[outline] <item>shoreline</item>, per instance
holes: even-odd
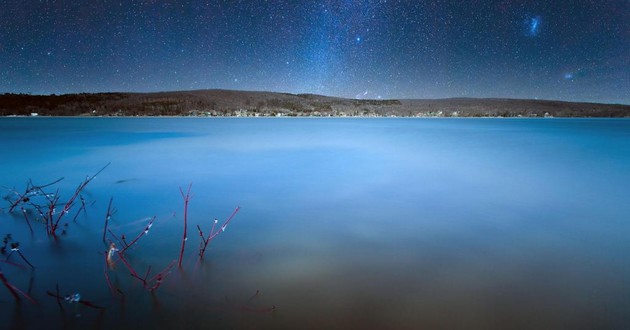
[[[5,115],[0,118],[62,118],[109,118],[134,119],[147,118],[156,119],[160,118],[167,119],[182,119],[186,118],[193,119],[630,119],[630,116],[622,117],[600,117],[594,116],[590,117],[584,116],[504,116],[415,116],[148,116],[81,116],[61,116],[39,115],[35,116],[21,115]]]
[[[44,96],[5,94],[0,96],[0,116],[17,116],[128,117],[242,117],[251,118],[255,117],[348,118],[461,118],[479,117],[500,118],[538,118],[542,117],[591,118],[595,117],[608,118],[630,117],[630,105],[620,104],[607,104],[530,99],[501,99],[493,98],[477,99],[471,98],[376,100],[362,99],[345,99],[309,94],[298,95],[268,92],[227,91],[219,90],[204,90],[202,91],[135,94],[131,93],[58,95]]]

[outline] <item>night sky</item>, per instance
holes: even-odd
[[[62,94],[66,93],[126,91],[141,92],[221,88],[229,89],[321,94],[354,98],[428,98],[473,97],[529,98],[630,104],[630,0],[469,1],[375,1],[174,1],[0,0],[0,93]]]

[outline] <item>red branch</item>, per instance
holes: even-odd
[[[126,247],[127,245],[124,241],[119,238],[109,229],[107,230],[114,239],[116,239],[116,241],[121,245],[119,246],[123,246]],[[123,237],[124,239],[124,234]]]
[[[120,259],[130,272],[131,276],[141,282],[144,288],[151,291],[157,290],[161,285],[163,281],[175,264],[175,259],[164,269],[149,279],[146,279],[149,277],[151,269],[151,265],[148,269],[144,278],[139,276],[138,273],[131,265],[122,254],[118,253]]]
[[[117,237],[109,228],[108,231],[118,242],[123,244],[124,248],[120,251],[116,250],[115,244],[110,241],[110,249],[106,252],[105,263],[106,261],[105,276],[108,285],[113,294],[114,289],[109,278],[107,267],[113,264],[111,256],[115,253],[129,271],[131,276],[142,283],[143,288],[152,291],[156,290],[161,285],[163,280],[175,264],[177,262],[174,260],[163,270],[150,278],[152,266],[149,266],[145,273],[144,277],[140,276],[136,270],[126,258],[124,253],[131,247],[143,236],[147,234],[153,223],[156,218],[155,215],[149,222],[143,231],[133,240],[128,244],[126,244],[124,236],[121,236],[122,240]],[[124,294],[119,289],[115,289],[121,294]]]
[[[76,199],[80,194],[85,187],[99,174],[107,167],[111,164],[109,163],[92,176],[88,176],[77,188],[72,196],[65,204],[62,210],[58,214],[57,219],[51,224],[50,229],[50,233],[56,238],[56,231],[61,220],[69,211],[73,206]],[[52,213],[50,219],[52,222]],[[58,196],[56,196],[56,200],[58,200]],[[51,207],[55,206],[53,204]]]
[[[8,211],[10,214],[14,209],[14,208],[18,206],[21,202],[26,203],[30,200],[31,197],[39,193],[43,193],[43,188],[50,186],[59,182],[64,179],[62,178],[56,180],[50,183],[44,185],[38,186],[33,185],[31,180],[27,183],[27,187],[22,195],[16,191],[13,192],[19,197],[13,202],[12,202]]]
[[[166,268],[147,281],[149,284],[153,282],[155,282],[154,284],[149,286],[149,285],[145,286],[145,288],[151,291],[157,290],[163,282],[163,281],[175,264],[175,263],[174,259]]]
[[[45,217],[44,218],[46,224],[47,234],[49,235],[53,234],[54,237],[53,222],[53,217],[55,213],[56,207],[57,202],[58,204],[59,197],[58,190],[57,190],[53,198],[48,198],[47,194],[46,196],[49,201],[48,208],[48,210]]]
[[[108,270],[110,264],[110,260],[108,251],[106,251],[105,254],[105,262],[104,273],[106,282],[113,296],[115,294],[116,290],[114,290],[113,285],[112,285],[109,277]]]
[[[149,222],[143,231],[133,240],[128,244],[125,244],[125,247],[121,250],[119,254],[120,254],[124,253],[127,249],[134,245],[141,237],[147,234],[148,234],[149,230],[152,226],[154,221],[156,218],[156,216],[152,217]]]
[[[140,279],[142,282],[142,279],[140,278],[135,270],[124,257],[121,252],[117,252],[118,256],[123,263],[128,269],[133,277]]]
[[[10,284],[4,275],[2,271],[0,271],[0,279],[14,297],[16,301],[19,301],[21,299],[16,291],[14,286]]]
[[[26,266],[19,264],[11,262],[7,260],[0,260],[0,262],[4,263],[21,268],[22,269],[26,269]]]
[[[9,283],[7,279],[4,275],[2,271],[0,271],[0,280],[10,292],[14,297],[16,301],[20,301],[20,297],[18,294],[22,295],[25,298],[34,304],[38,303],[32,298],[28,295],[20,290],[16,287]]]
[[[202,239],[202,245],[199,252],[200,260],[202,260],[208,245],[210,241],[214,238],[220,233],[224,231],[229,223],[236,214],[240,209],[240,207],[236,207],[235,209],[228,219],[221,225],[220,230],[215,231],[215,226],[218,221],[216,219],[214,220],[210,235],[206,239],[199,225],[197,228]]]

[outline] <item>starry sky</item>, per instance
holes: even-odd
[[[216,1],[4,0],[0,0],[0,93],[60,94],[86,92],[143,92],[216,88],[316,94],[367,99],[475,97],[526,98],[630,104],[630,0],[562,0],[536,1],[522,0],[402,1],[390,0]]]

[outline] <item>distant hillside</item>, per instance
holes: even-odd
[[[366,116],[470,117],[500,116],[507,117],[521,116],[536,117],[548,116],[559,117],[630,117],[630,105],[621,105],[535,100],[505,99],[480,99],[464,98],[425,100],[360,100],[339,98],[310,94],[298,94],[221,90],[200,90],[194,91],[147,93],[110,93],[53,95],[45,96],[18,94],[8,94],[0,95],[0,116],[20,115],[27,116],[34,114],[46,116]]]

